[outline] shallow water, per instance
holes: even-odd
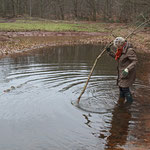
[[[143,108],[149,110],[145,105],[148,106],[150,80],[150,70],[142,67],[144,65],[149,64],[149,59],[143,59],[142,57],[138,67],[138,76],[133,88],[135,91],[135,100],[131,108],[121,108],[116,105],[118,98],[118,88],[116,85],[116,63],[110,56],[104,55],[97,65],[85,93],[81,99],[80,104],[81,109],[71,104],[71,103],[76,101],[84,85],[90,70],[96,57],[100,52],[101,46],[85,45],[80,45],[78,46],[68,46],[58,47],[40,50],[23,56],[5,58],[0,60],[0,114],[0,150],[62,150],[92,150],[114,149],[118,147],[127,148],[129,147],[128,142],[132,140],[137,142],[137,136],[134,131],[139,126],[142,119],[140,115]],[[141,98],[145,101],[141,105]]]

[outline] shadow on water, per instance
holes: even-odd
[[[116,85],[116,62],[111,58],[105,54],[98,63],[91,78],[87,88],[82,98],[78,107],[71,105],[78,97],[86,81],[94,61],[103,46],[95,45],[79,45],[75,46],[70,46],[56,47],[34,51],[35,52],[29,54],[15,57],[0,59],[0,89],[1,93],[0,98],[0,132],[2,133],[0,137],[0,149],[6,150],[9,149],[13,150],[20,149],[24,150],[29,149],[37,150],[48,149],[67,150],[65,149],[77,150],[107,150],[130,149],[134,146],[133,142],[137,145],[141,142],[148,143],[150,140],[148,135],[150,135],[149,108],[150,85],[149,56],[139,56],[138,76],[133,88],[135,92],[135,100],[130,108],[126,107],[120,107],[117,105],[118,95],[118,88]]]

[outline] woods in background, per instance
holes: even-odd
[[[150,16],[150,0],[0,0],[0,17],[8,18],[24,16],[37,17],[48,19],[59,20],[76,20],[97,21],[114,22],[128,22],[136,20],[141,16],[148,17]]]

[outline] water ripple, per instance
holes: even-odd
[[[86,90],[82,97],[79,106],[75,107],[70,103],[76,101],[84,86],[93,63],[93,61],[99,53],[99,47],[87,46],[83,46],[79,47],[60,47],[52,56],[53,50],[51,49],[46,50],[41,53],[34,54],[27,56],[21,56],[17,58],[7,58],[0,60],[0,93],[0,121],[1,119],[0,130],[1,134],[0,139],[0,150],[3,143],[5,149],[20,149],[24,150],[29,149],[34,149],[38,147],[39,150],[52,148],[53,149],[60,149],[64,150],[69,149],[75,149],[99,150],[100,146],[102,149],[109,148],[113,148],[113,146],[124,145],[128,140],[127,136],[136,137],[132,132],[142,121],[146,121],[150,118],[147,116],[143,119],[139,119],[141,112],[145,113],[144,109],[149,110],[149,104],[146,102],[150,95],[148,94],[150,90],[149,85],[139,78],[136,81],[133,88],[136,89],[135,96],[136,99],[131,108],[122,108],[117,105],[119,91],[116,85],[116,65],[115,61],[111,60],[109,56],[104,55],[101,60],[97,65],[90,80]],[[13,137],[14,138],[10,139],[10,132]],[[148,77],[147,73],[144,77]],[[29,146],[28,143],[32,143]]]

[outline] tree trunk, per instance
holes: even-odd
[[[78,18],[78,0],[73,0],[74,13],[75,18]]]
[[[59,6],[61,19],[64,20],[64,0],[59,0],[58,3],[59,3],[58,6]]]
[[[29,10],[30,8],[29,12],[30,18],[32,15],[32,0],[29,0]]]
[[[92,6],[93,10],[93,21],[96,21],[96,4],[95,0],[93,0]]]
[[[96,21],[96,1],[94,0],[86,0],[87,4],[88,7],[92,18],[92,21]]]
[[[16,14],[15,1],[13,0],[11,0],[12,4],[12,10],[13,14],[12,17],[15,17],[16,15]]]

